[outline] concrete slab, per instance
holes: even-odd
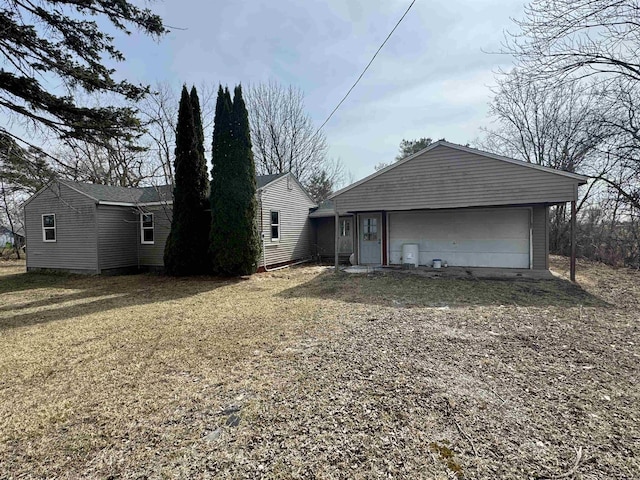
[[[554,278],[553,274],[547,270],[539,270],[504,268],[482,267],[445,267],[438,269],[430,267],[422,266],[415,268],[406,268],[398,266],[363,266],[357,265],[342,268],[344,272],[355,274],[366,274],[391,272],[405,274],[410,274],[433,278],[466,278],[489,279],[550,279]]]

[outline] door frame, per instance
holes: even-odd
[[[362,264],[361,261],[361,239],[360,235],[361,231],[361,217],[370,217],[377,216],[378,222],[377,221],[378,229],[378,235],[380,250],[380,262],[376,264],[369,264],[372,265],[383,265],[383,246],[385,242],[383,240],[383,236],[385,233],[382,228],[383,218],[383,212],[365,212],[356,214],[357,220],[357,253],[358,251],[357,260],[358,265]]]

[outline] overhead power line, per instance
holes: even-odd
[[[325,126],[347,98],[352,91],[363,77],[381,50],[393,34],[410,10],[414,4],[416,0],[412,0],[411,3],[383,42],[374,54],[373,56],[362,72],[351,87],[337,105],[318,129],[317,128],[316,134]]]

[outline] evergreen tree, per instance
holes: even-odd
[[[190,98],[193,114],[197,151],[198,155],[195,167],[196,182],[194,187],[198,194],[199,208],[199,220],[193,236],[198,239],[193,244],[202,263],[202,270],[209,271],[209,256],[208,252],[211,217],[209,210],[209,193],[210,189],[209,176],[204,146],[204,135],[200,104],[196,88],[193,86],[190,93]]]
[[[202,209],[208,208],[209,194],[209,177],[205,155],[204,143],[205,139],[203,130],[201,110],[198,94],[195,86],[193,86],[190,92],[190,101],[193,113],[194,125],[197,145],[198,159],[196,166],[196,170],[198,177],[198,182],[195,186],[201,197]],[[208,235],[208,227],[207,232]]]
[[[30,143],[29,135],[20,128],[10,131],[11,124],[21,125],[23,121],[29,121],[64,139],[84,140],[102,145],[105,139],[118,138],[133,144],[141,128],[135,109],[125,106],[92,107],[76,100],[76,92],[101,93],[112,93],[126,100],[138,101],[148,93],[148,87],[115,78],[112,63],[124,60],[124,56],[117,48],[115,38],[120,34],[129,34],[132,26],[157,38],[167,32],[159,16],[126,0],[41,0],[36,2],[6,1],[0,2],[1,58],[0,79],[0,111],[4,119],[16,117],[17,122],[3,121],[4,132],[15,138],[21,137],[26,143]]]
[[[193,111],[190,97],[185,85],[182,91],[177,122],[175,158],[174,162],[175,176],[173,207],[173,215],[170,233],[165,246],[164,259],[166,272],[171,275],[190,275],[204,273],[207,265],[206,258],[207,238],[204,231],[201,236],[197,233],[202,227],[202,192],[198,190],[197,186],[201,186],[203,182],[199,166],[200,156],[198,148],[198,135],[196,131]]]
[[[212,145],[212,163],[210,197],[211,221],[209,240],[209,257],[213,273],[217,274],[221,273],[218,257],[225,244],[225,234],[228,220],[229,209],[225,209],[225,199],[229,196],[228,187],[225,183],[226,171],[228,167],[229,146],[231,137],[230,123],[232,106],[228,89],[224,89],[219,85],[215,112]]]
[[[228,89],[219,91],[213,142],[213,178],[211,198],[212,212],[211,243],[210,247],[214,272],[221,275],[242,275],[254,273],[257,269],[260,252],[260,237],[256,221],[257,211],[255,168],[251,147],[248,113],[243,99],[241,86],[236,86],[232,103]]]

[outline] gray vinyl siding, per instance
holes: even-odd
[[[139,256],[140,266],[160,267],[164,267],[164,248],[171,228],[172,210],[172,206],[168,205],[161,206],[145,207],[145,212],[154,213],[154,244],[141,244],[140,219],[138,215],[137,230],[137,243],[139,250]]]
[[[428,208],[448,208],[567,202],[575,199],[578,180],[530,168],[441,145],[381,174],[334,197],[340,212],[423,209]]]
[[[549,268],[548,261],[548,207],[542,206],[533,206],[533,213],[532,236],[533,265],[533,269],[547,270]]]
[[[286,175],[265,186],[259,198],[261,216],[258,220],[258,227],[264,234],[264,256],[260,257],[259,266],[264,266],[263,258],[266,258],[266,266],[289,262],[310,257],[312,253],[311,242],[312,231],[309,216],[309,209],[315,205],[294,179]],[[271,241],[270,213],[273,209],[280,212],[280,240],[276,241]]]
[[[27,269],[51,269],[66,270],[90,273],[97,273],[97,248],[95,212],[96,208],[95,201],[59,183],[54,183],[33,197],[24,207],[27,248]],[[44,242],[42,232],[42,214],[55,214],[56,242]]]
[[[98,205],[98,257],[100,269],[104,270],[116,268],[137,267],[138,263],[138,254],[137,247],[138,233],[137,222],[139,218],[134,207]]]

